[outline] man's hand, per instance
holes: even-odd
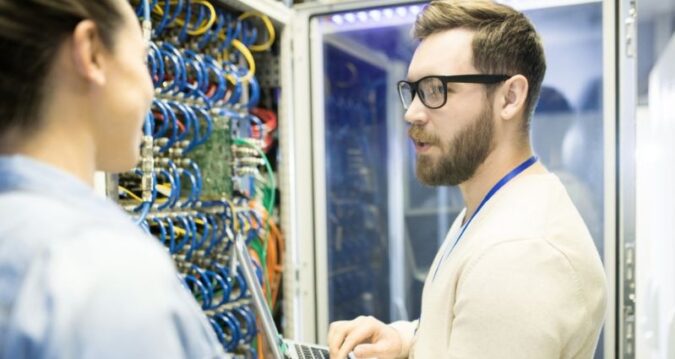
[[[361,316],[351,321],[340,321],[332,323],[329,328],[328,339],[331,359],[340,359],[347,358],[348,353],[352,351],[357,358],[368,358],[375,357],[381,359],[393,359],[398,357],[402,348],[402,340],[399,334],[395,329],[376,319],[371,316]]]

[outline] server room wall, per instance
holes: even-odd
[[[280,229],[276,224],[277,193],[273,163],[277,145],[275,135],[277,126],[276,107],[277,89],[261,86],[256,76],[256,53],[272,53],[276,38],[274,25],[267,16],[250,13],[235,13],[206,0],[132,0],[149,44],[147,62],[155,90],[152,108],[145,121],[141,163],[132,171],[107,178],[108,190],[128,212],[134,216],[138,224],[164,244],[174,260],[182,281],[201,306],[226,351],[244,357],[256,358],[261,356],[261,340],[256,329],[256,319],[247,285],[231,251],[233,240],[238,233],[246,239],[270,307],[277,308],[280,300],[281,263],[284,245]],[[267,108],[259,107],[262,100]]]

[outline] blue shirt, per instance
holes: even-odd
[[[54,168],[21,156],[0,156],[0,359],[46,358],[219,358],[225,355],[205,316],[192,296],[182,285],[169,255],[158,241],[140,230],[126,213],[113,202],[100,196],[78,179]]]

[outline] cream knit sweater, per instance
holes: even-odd
[[[479,212],[452,253],[441,263],[436,278],[432,277],[440,259],[459,232],[464,212],[456,219],[432,265],[423,290],[421,317],[419,321],[392,323],[405,341],[401,356],[419,359],[434,358],[501,359],[592,358],[605,315],[607,296],[605,271],[587,228],[560,181],[554,174],[523,174],[507,183]]]

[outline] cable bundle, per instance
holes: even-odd
[[[270,147],[277,124],[274,113],[256,108],[261,90],[255,76],[256,64],[251,52],[268,50],[276,40],[274,27],[267,16],[248,13],[234,15],[205,0],[133,0],[146,37],[149,41],[147,64],[155,89],[155,98],[145,122],[140,165],[132,171],[119,176],[119,202],[135,217],[138,224],[164,244],[174,260],[186,287],[200,304],[226,351],[244,357],[256,358],[262,356],[250,292],[231,249],[237,232],[244,235],[270,306],[275,307],[279,294],[284,243],[281,232],[272,219],[276,202],[276,184],[273,168],[265,153]]]

